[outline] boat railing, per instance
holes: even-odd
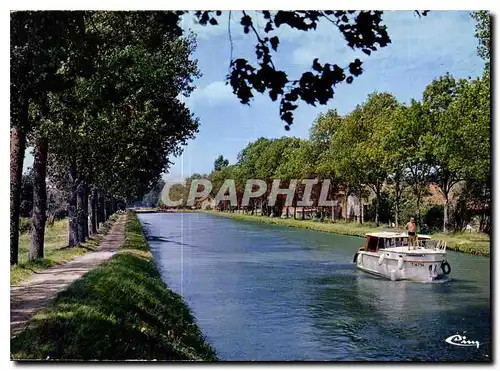
[[[425,246],[426,248],[438,251],[446,251],[447,247],[447,243],[445,241],[441,240],[427,240]]]
[[[446,251],[447,245],[447,243],[445,241],[441,240],[440,239],[437,245],[437,249],[440,250]]]

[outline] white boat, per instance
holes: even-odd
[[[366,235],[364,247],[360,248],[356,253],[353,260],[358,268],[366,272],[393,280],[409,280],[423,282],[429,282],[441,280],[446,280],[450,278],[451,268],[450,264],[446,260],[446,243],[442,241],[431,240],[429,235],[417,235],[413,246],[410,246],[407,233],[385,232],[366,233]]]

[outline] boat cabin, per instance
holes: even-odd
[[[367,233],[365,237],[364,251],[370,251],[375,252],[382,248],[386,248],[402,246],[408,246],[408,233],[384,232]],[[430,236],[426,235],[422,235],[418,234],[417,239],[418,243],[425,246],[425,241],[430,240]]]

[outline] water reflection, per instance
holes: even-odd
[[[402,281],[395,282],[372,276],[365,273],[356,272],[353,276],[334,274],[311,280],[311,287],[316,288],[309,310],[311,320],[318,332],[317,338],[321,343],[321,349],[337,349],[332,359],[351,360],[488,360],[490,352],[490,318],[487,304],[481,300],[465,304],[462,295],[467,295],[473,287],[465,285],[465,289],[452,290],[458,281],[442,284],[424,284]],[[454,347],[444,342],[447,337],[456,333],[467,334],[469,338],[480,341],[482,345],[479,349]]]

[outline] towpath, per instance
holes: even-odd
[[[48,269],[43,270],[35,274],[29,279],[17,285],[11,286],[11,336],[25,328],[31,318],[40,310],[46,307],[55,297],[60,292],[67,288],[71,283],[80,278],[91,269],[94,268],[113,256],[124,242],[126,214],[124,214],[119,217],[105,236],[95,251],[87,253],[68,262]]]

